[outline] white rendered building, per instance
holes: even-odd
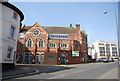
[[[117,31],[118,29],[117,33],[118,37],[118,41],[119,53],[119,59],[120,57],[120,22],[116,22],[118,23],[117,29],[118,27]],[[120,0],[118,3],[118,14],[120,14]],[[118,21],[120,21],[120,15],[118,15]]]
[[[0,61],[2,64],[3,69],[5,69],[5,67],[9,68],[9,69],[14,66],[15,56],[17,44],[17,39],[19,34],[18,34],[19,32],[20,26],[21,28],[20,24],[21,26],[21,22],[24,18],[24,15],[23,14],[18,8],[11,4],[7,2],[0,2],[0,26],[1,24],[0,28],[0,32],[1,30],[0,35],[0,46],[1,44],[0,49],[0,51],[2,59]],[[11,67],[8,67],[9,66]]]
[[[88,55],[89,55],[93,58],[91,59],[95,59],[97,57],[95,56],[96,50],[94,49],[94,45],[90,44],[88,46]]]
[[[92,55],[93,57],[91,58],[95,58],[97,60],[104,59],[105,60],[109,60],[107,59],[111,60],[109,59],[117,60],[119,56],[118,50],[118,46],[117,43],[109,42],[102,41],[98,41],[94,43],[93,44],[94,50],[93,48]]]

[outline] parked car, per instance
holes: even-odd
[[[114,58],[114,61],[118,61],[118,58]]]
[[[114,60],[115,59],[111,58],[110,57],[109,62],[114,62]]]
[[[107,60],[104,58],[100,58],[96,61],[99,62],[105,62]]]

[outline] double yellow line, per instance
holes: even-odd
[[[25,77],[23,76],[33,74],[40,72],[39,71],[38,69],[33,69],[36,71],[34,72],[24,73],[15,75],[7,76],[0,78],[2,80],[3,80],[11,78],[16,78],[21,76]]]

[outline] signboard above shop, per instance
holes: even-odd
[[[79,51],[72,51],[72,56],[79,56]]]

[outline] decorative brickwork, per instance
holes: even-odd
[[[22,37],[21,35],[19,39],[18,38],[17,58],[17,62],[20,63],[34,63],[51,64],[64,64],[66,59],[67,64],[77,64],[81,63],[88,62],[87,42],[87,33],[86,35],[85,31],[80,31],[80,25],[78,24],[77,23],[76,28],[70,27],[43,27],[37,23],[32,26],[25,26],[21,29],[20,34],[23,33],[24,36]],[[32,47],[27,47],[28,41],[28,39],[32,39]],[[78,56],[72,56],[72,51],[77,51],[79,52]],[[43,41],[43,46],[39,47],[40,43],[39,40],[42,39]],[[39,30],[40,33],[39,34],[37,30],[37,32],[34,32],[37,36],[34,35],[33,32],[35,29]],[[36,34],[38,33],[38,35]]]

